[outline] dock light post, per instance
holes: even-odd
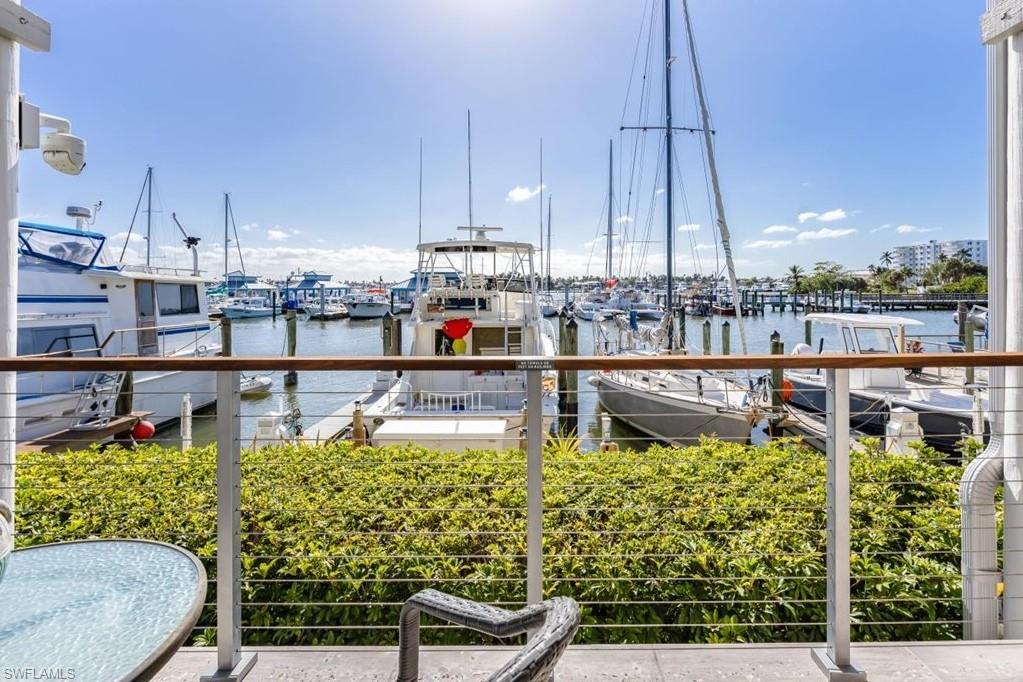
[[[18,165],[20,150],[40,148],[45,162],[60,172],[77,175],[85,166],[85,141],[71,134],[69,120],[41,113],[38,107],[22,100],[20,96],[20,46],[39,52],[50,50],[50,24],[23,7],[15,0],[0,0],[0,133],[0,247],[3,253],[0,265],[0,305],[2,320],[0,327],[0,357],[17,357],[18,221]],[[14,509],[16,449],[16,373],[2,372],[0,380],[0,499]],[[40,133],[40,128],[51,129],[55,132]]]

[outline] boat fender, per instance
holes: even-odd
[[[793,385],[789,379],[783,378],[782,383],[781,391],[781,395],[782,401],[786,403],[790,402],[793,396],[793,392],[794,390]]]
[[[136,440],[147,440],[155,435],[156,429],[152,422],[145,420],[140,420],[132,427],[131,432],[132,437]]]

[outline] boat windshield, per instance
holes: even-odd
[[[855,332],[860,353],[869,354],[896,353],[896,348],[894,338],[890,329],[873,327],[856,327]]]
[[[66,264],[81,268],[87,268],[93,265],[106,266],[103,249],[104,239],[103,235],[67,229],[33,225],[22,223],[19,227],[19,251],[23,255]]]

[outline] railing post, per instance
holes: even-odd
[[[216,669],[200,678],[200,682],[228,681],[235,682],[244,679],[256,661],[256,653],[241,653],[241,567],[240,502],[241,474],[240,451],[240,375],[237,371],[217,371],[217,481],[217,662]]]
[[[543,600],[542,542],[543,504],[542,494],[543,490],[543,420],[542,397],[542,371],[534,369],[526,370],[527,388],[527,412],[526,419],[527,443],[527,602],[536,603]]]
[[[829,680],[836,682],[866,681],[866,673],[852,664],[850,658],[850,482],[849,459],[850,446],[849,369],[826,369],[826,414],[827,436],[826,459],[827,549],[827,649],[813,649],[812,656]]]

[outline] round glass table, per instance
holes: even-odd
[[[205,601],[207,580],[204,568],[194,555],[169,544],[136,540],[92,540],[38,546],[12,551],[0,588],[0,679],[53,679],[87,681],[142,680],[152,677],[186,639],[199,617]]]

